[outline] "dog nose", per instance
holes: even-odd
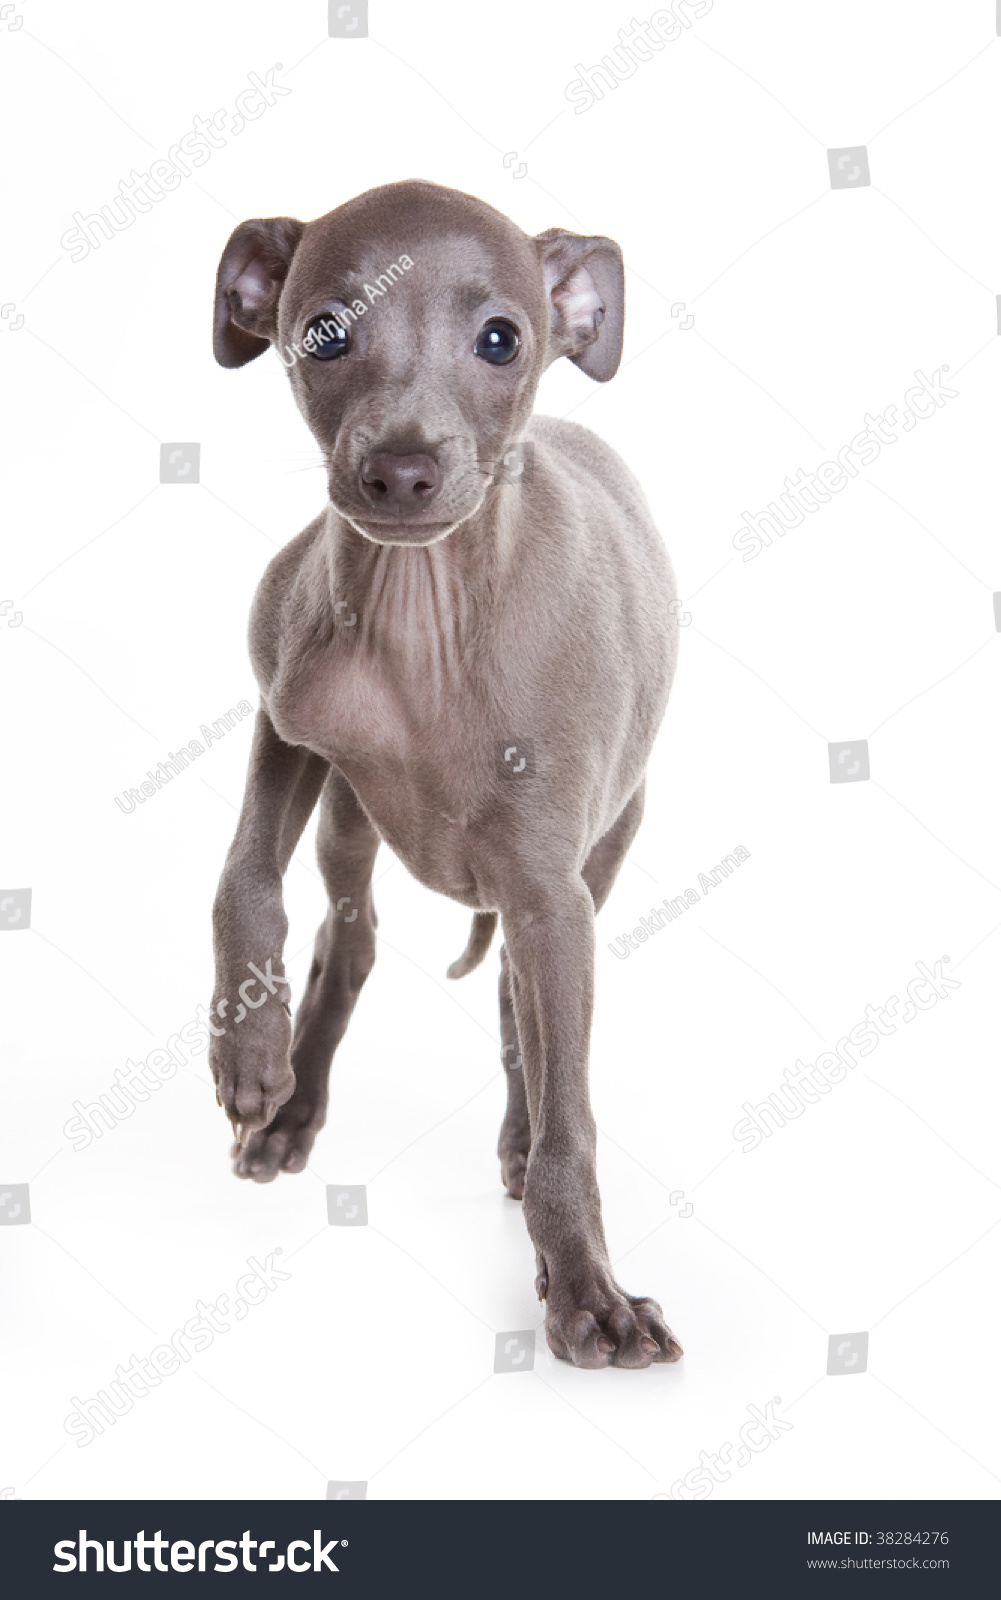
[[[369,456],[363,464],[361,476],[363,493],[374,507],[404,518],[422,510],[434,500],[441,488],[441,472],[437,462],[428,454],[400,454],[381,450]]]

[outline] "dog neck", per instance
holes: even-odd
[[[519,523],[516,491],[503,489],[491,494],[475,514],[445,537],[430,545],[380,545],[364,537],[330,506],[327,513],[327,533],[324,541],[331,611],[335,631],[351,629],[353,648],[382,659],[397,674],[418,675],[430,692],[463,669],[475,649],[489,611],[496,600],[515,561]]]

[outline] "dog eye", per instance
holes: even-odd
[[[490,364],[503,365],[510,363],[517,355],[521,342],[517,329],[508,321],[501,319],[490,319],[478,333],[473,353]]]
[[[350,340],[346,329],[330,315],[321,315],[312,319],[307,326],[303,340],[303,346],[307,353],[319,360],[328,361],[343,355],[350,348]]]

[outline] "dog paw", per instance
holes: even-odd
[[[294,1175],[306,1167],[316,1136],[312,1128],[293,1125],[284,1119],[284,1107],[269,1126],[250,1133],[241,1141],[235,1142],[232,1148],[233,1168],[235,1176],[261,1183],[271,1182],[283,1171]]]
[[[281,1004],[274,1002],[245,1018],[240,1025],[229,1024],[223,1034],[211,1038],[210,1064],[216,1084],[217,1098],[236,1130],[238,1139],[246,1140],[247,1134],[269,1126],[278,1110],[294,1093],[296,1081],[290,1062],[291,1026],[289,1016]]]
[[[586,1296],[596,1307],[592,1310],[577,1306],[560,1307],[547,1299],[545,1333],[550,1348],[557,1357],[581,1368],[593,1370],[608,1367],[643,1369],[654,1363],[674,1363],[683,1355],[682,1346],[668,1326],[658,1303],[650,1299],[622,1296],[610,1303],[607,1295]]]

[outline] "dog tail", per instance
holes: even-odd
[[[451,979],[457,979],[465,976],[479,965],[488,951],[497,925],[498,917],[496,912],[475,912],[468,943],[461,957],[451,964],[447,970],[447,976]]]

